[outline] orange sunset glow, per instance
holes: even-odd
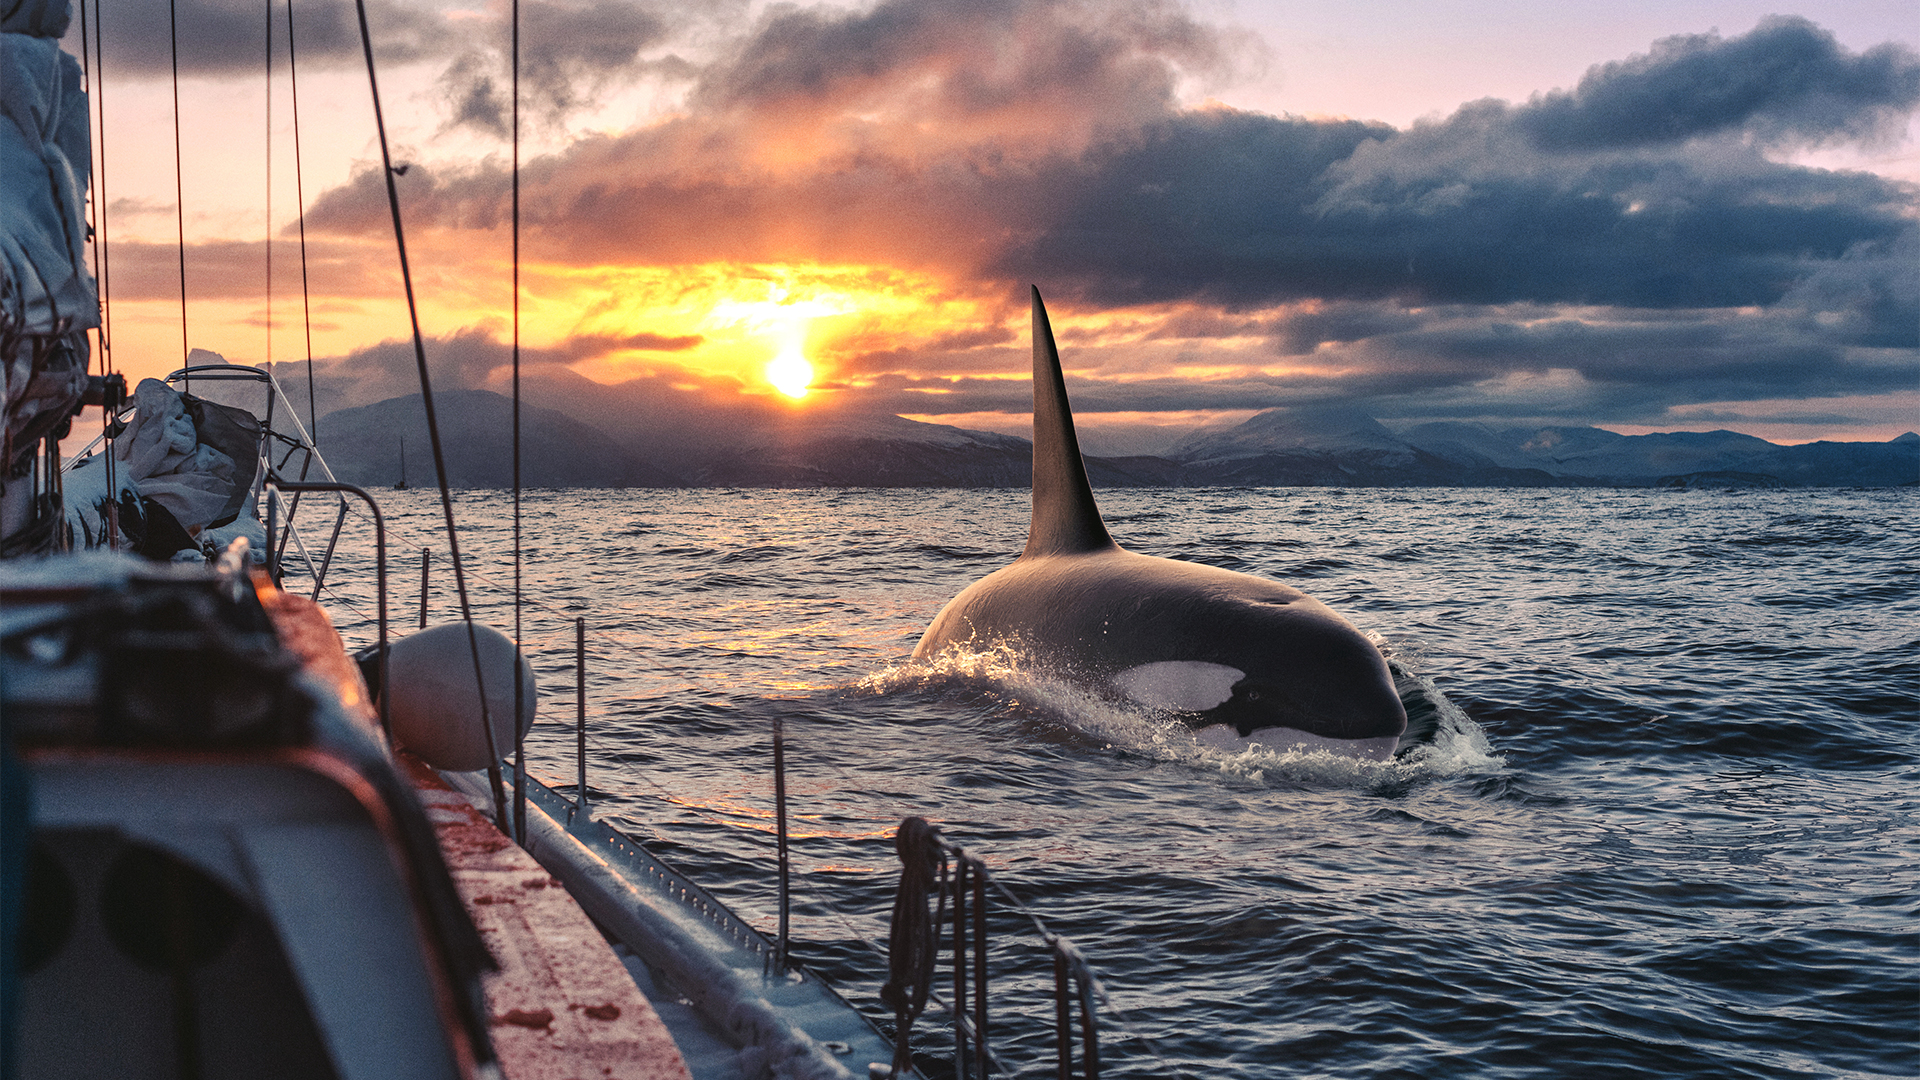
[[[1186,433],[1277,407],[1351,407],[1385,422],[1590,423],[1636,431],[1731,427],[1775,439],[1890,438],[1914,424],[1912,287],[1915,95],[1904,82],[1847,82],[1847,72],[1916,69],[1913,47],[1861,9],[1825,2],[1801,17],[1723,26],[1679,8],[1601,33],[1533,8],[1499,17],[1557,45],[1469,63],[1370,27],[1410,89],[1354,80],[1360,59],[1302,51],[1276,6],[1248,4],[1238,24],[1181,4],[1031,0],[973,8],[912,0],[700,14],[613,0],[583,36],[556,7],[529,31],[523,101],[520,352],[548,406],[577,412],[581,378],[671,411],[701,407],[912,419],[1018,433],[1025,422],[1026,287],[1045,293],[1092,451],[1157,452]],[[101,207],[113,364],[135,378],[171,371],[193,346],[304,378],[310,339],[319,412],[413,392],[387,354],[409,331],[357,43],[332,11],[303,12],[298,174],[283,27],[270,74],[210,0],[186,0],[181,25],[196,36],[181,82],[182,201],[174,196],[165,4],[136,0],[103,42]],[[450,9],[409,0],[375,17],[374,32],[414,281],[435,379],[453,388],[501,388],[513,340],[504,6]],[[1690,101],[1668,75],[1770,50],[1822,57],[1836,84],[1754,90],[1743,113]],[[177,228],[186,232],[184,341]]]

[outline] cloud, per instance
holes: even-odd
[[[260,76],[264,68],[269,14],[272,22],[276,63],[282,72],[286,61],[287,7],[284,3],[263,6],[254,0],[129,0],[106,7],[97,26],[89,29],[101,42],[104,69],[108,80],[166,78],[174,71],[176,41],[181,75]],[[441,15],[389,0],[369,0],[369,25],[382,64],[401,63],[445,54],[450,33]],[[335,66],[361,63],[363,54],[353,5],[341,3],[294,5],[296,54],[301,65]],[[80,21],[75,19],[64,41],[77,54],[80,46]],[[236,47],[237,42],[252,42],[252,49]]]
[[[790,264],[892,267],[925,275],[987,314],[971,326],[847,332],[832,359],[846,398],[913,415],[1023,411],[1024,383],[997,377],[1023,369],[1022,287],[1036,281],[1049,296],[1071,367],[1098,373],[1075,397],[1089,414],[1238,409],[1346,400],[1392,415],[1559,415],[1632,422],[1690,403],[1875,394],[1913,385],[1920,335],[1920,190],[1881,175],[1804,167],[1768,156],[1780,147],[1880,137],[1920,106],[1920,58],[1893,43],[1853,54],[1804,19],[1768,19],[1746,35],[1670,38],[1641,55],[1592,68],[1578,86],[1517,104],[1487,99],[1410,127],[1182,105],[1182,86],[1227,75],[1246,53],[1236,39],[1167,2],[1098,5],[1077,0],[890,0],[856,11],[776,6],[692,72],[684,107],[662,121],[619,134],[582,137],[523,170],[529,257],[577,267]],[[508,178],[495,162],[464,166],[421,164],[399,181],[410,227],[452,233],[503,228]],[[381,234],[390,226],[378,170],[363,172],[313,205],[308,228],[337,237]],[[554,70],[576,81],[648,61],[678,30],[643,28],[583,60],[553,45]],[[497,102],[483,94],[469,123],[497,123]]]
[[[668,22],[654,10],[621,0],[586,0],[574,3],[526,3],[521,6],[521,94],[523,119],[557,126],[579,108],[594,101],[610,84],[632,78],[650,67],[639,59],[642,51],[667,39]],[[453,60],[441,75],[440,84],[450,106],[450,126],[471,126],[503,138],[510,137],[512,111],[509,31],[502,20],[487,20],[489,31]]]
[[[936,269],[960,279],[1004,283],[1033,280],[1084,303],[1112,306],[1190,300],[1241,310],[1301,298],[1497,304],[1521,301],[1679,308],[1770,305],[1831,261],[1851,258],[1855,280],[1896,269],[1890,253],[1914,227],[1914,189],[1871,174],[1825,171],[1772,161],[1737,138],[1572,151],[1541,146],[1536,127],[1552,96],[1523,107],[1484,101],[1404,131],[1362,122],[1277,117],[1221,108],[1179,110],[1166,95],[1183,56],[1195,62],[1217,53],[1155,5],[1135,19],[1076,25],[1077,5],[984,1],[927,7],[897,1],[854,16],[778,8],[749,40],[707,72],[693,98],[708,108],[620,136],[584,138],[524,171],[524,221],[544,256],[578,262],[869,262]],[[1089,139],[1082,147],[1028,146],[1026,131],[966,133],[965,115],[1028,106],[1023,116],[1051,116],[1051,81],[1020,95],[1028,64],[1078,44],[1090,105],[1057,121]],[[421,227],[492,228],[504,221],[505,173],[488,164],[404,178],[408,219]],[[318,201],[309,225],[348,232],[384,228],[384,193],[373,171]],[[1037,20],[1043,27],[986,91],[969,61],[978,42],[991,43]],[[895,93],[936,133],[924,139],[886,136],[890,120],[848,117]],[[1592,74],[1572,101],[1590,118],[1640,101],[1608,90],[1632,79]],[[1780,21],[1723,44],[1736,58],[1804,25]],[[755,135],[798,124],[819,137],[799,151]],[[1891,70],[1904,54],[1892,48],[1864,53]],[[1804,127],[1817,114],[1779,107]],[[860,133],[837,132],[822,110]]]
[[[1031,190],[1041,163],[1174,112],[1182,80],[1224,77],[1242,50],[1241,37],[1202,25],[1165,0],[888,0],[861,11],[778,6],[696,72],[683,114],[621,135],[585,137],[523,171],[528,231],[588,262],[612,255],[652,262],[796,259],[899,262],[967,269],[988,260],[1005,230],[1045,206],[1044,193]],[[506,178],[496,167],[439,170],[432,183],[408,184],[408,218],[425,226],[488,227],[501,220]],[[456,122],[498,129],[503,123],[498,74],[477,58],[462,58],[444,81]],[[370,230],[382,214],[376,172],[322,199],[310,221],[343,231]]]
[[[1057,139],[1068,128],[1134,122],[1172,109],[1182,75],[1217,79],[1232,70],[1244,38],[1201,23],[1169,0],[885,0],[864,12],[782,6],[770,9],[752,34],[702,75],[690,100],[696,108],[724,114],[748,113],[811,125],[827,118],[862,116],[879,128],[903,123],[972,140],[990,129],[1000,135],[1039,128]]]
[[[314,296],[358,299],[391,296],[399,287],[398,267],[390,248],[361,242],[312,237],[307,246],[307,279]],[[256,300],[264,298],[265,242],[213,240],[188,245],[186,271],[190,296],[195,300]],[[171,243],[115,240],[110,244],[109,279],[112,301],[177,301],[179,294],[179,249]],[[299,247],[283,239],[275,242],[275,286],[280,296],[297,295],[300,289]]]
[[[1882,137],[1895,130],[1920,101],[1920,56],[1901,44],[1888,42],[1856,56],[1840,45],[1833,34],[1800,17],[1769,16],[1749,33],[1727,41],[1715,33],[1671,37],[1655,43],[1650,53],[1592,67],[1573,91],[1557,91],[1536,97],[1515,115],[1519,124],[1541,147],[1558,150],[1640,147],[1729,132],[1743,132],[1768,141],[1817,143]]]
[[[1211,110],[1172,117],[1054,169],[1043,186],[1054,207],[1050,221],[1003,252],[989,272],[1064,284],[1089,302],[1118,305],[1196,297],[1234,308],[1302,297],[1398,297],[1421,303],[1544,301],[1665,307],[1771,304],[1819,265],[1852,252],[1886,253],[1914,228],[1912,187],[1868,174],[1830,172],[1768,161],[1753,147],[1731,144],[1600,154],[1553,154],[1541,151],[1515,122],[1516,110],[1497,102],[1469,105],[1445,121],[1400,132],[1357,124]]]
[[[313,382],[318,414],[419,393],[418,367],[411,339],[390,339],[337,356],[313,360]],[[506,392],[512,361],[512,346],[487,327],[469,327],[447,335],[424,339],[430,378],[435,392],[485,388]],[[569,365],[625,350],[637,350],[671,354],[698,346],[700,337],[666,337],[651,334],[619,335],[580,334],[546,347],[522,347],[521,358],[522,380],[594,385],[567,370]],[[276,363],[275,374],[305,418],[307,363],[303,361]],[[677,374],[672,378],[655,382],[702,382],[698,377]],[[570,402],[576,415],[581,401]]]

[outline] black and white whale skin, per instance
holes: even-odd
[[[1034,403],[1033,487],[1030,531],[1025,550],[1014,563],[970,585],[943,608],[919,641],[913,656],[920,661],[951,651],[986,651],[1008,645],[1038,660],[1052,673],[1149,707],[1174,711],[1195,728],[1199,742],[1223,748],[1324,749],[1363,759],[1386,760],[1394,754],[1408,720],[1385,659],[1370,640],[1337,613],[1298,590],[1268,579],[1203,565],[1126,552],[1113,541],[1097,511],[1077,442],[1053,335],[1037,288],[1033,293]]]

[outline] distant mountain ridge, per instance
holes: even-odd
[[[321,453],[338,479],[363,486],[390,486],[402,478],[402,449],[405,454],[405,477],[412,486],[431,487],[437,483],[421,394],[415,394],[325,414],[317,427]],[[682,486],[674,476],[636,457],[599,430],[558,412],[521,403],[521,480],[524,487],[641,487]],[[512,487],[511,399],[486,390],[459,390],[435,394],[435,410],[451,486],[465,488],[508,488]]]
[[[1910,432],[1887,442],[1823,442],[1786,446],[1730,431],[1656,433],[1632,437],[1591,427],[1496,428],[1478,424],[1447,423],[1418,425],[1401,432],[1402,439],[1457,464],[1540,470],[1560,481],[1639,486],[1703,474],[1748,474],[1777,481],[1781,486],[1896,486],[1920,481],[1920,435]]]
[[[1587,426],[1504,427],[1458,422],[1418,424],[1395,430],[1356,409],[1269,409],[1232,428],[1197,430],[1160,456],[1086,457],[1095,486],[1656,486],[1679,487],[1895,486],[1920,484],[1920,435],[1910,432],[1886,443],[1821,442],[1789,447],[1730,431],[1629,436]],[[542,400],[586,404],[596,425],[554,409],[522,404],[522,481],[525,486],[904,487],[1023,487],[1031,483],[1031,443],[1015,436],[872,414],[701,409],[691,402],[624,408],[640,398],[615,388],[589,405],[569,383],[554,384]],[[328,414],[320,422],[322,452],[343,480],[384,486],[398,479],[397,450],[403,436],[409,445],[409,477],[416,486],[434,482],[419,394]],[[504,487],[511,485],[508,398],[470,389],[435,396],[453,486]]]

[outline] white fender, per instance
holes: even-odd
[[[458,622],[433,626],[403,638],[390,647],[389,685],[392,733],[396,742],[440,770],[471,771],[488,767],[488,750],[481,722],[480,697],[476,689],[475,668],[466,623]],[[516,663],[521,673],[521,736],[533,724],[538,698],[533,669],[504,633],[477,622],[473,627],[497,753],[503,758],[510,756],[514,743],[514,672]]]

